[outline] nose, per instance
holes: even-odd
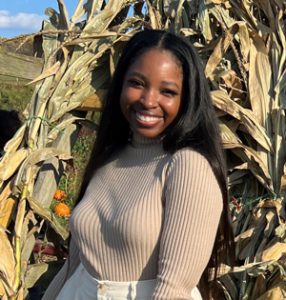
[[[157,106],[158,102],[158,96],[155,91],[151,90],[146,90],[141,96],[140,102],[144,107],[150,109],[148,108],[153,108]]]

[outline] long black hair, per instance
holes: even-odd
[[[172,153],[184,147],[191,147],[205,156],[210,164],[219,184],[223,197],[224,206],[212,255],[209,263],[202,277],[206,285],[210,268],[214,268],[216,272],[220,263],[225,261],[225,257],[233,257],[233,238],[230,223],[228,204],[228,195],[226,179],[226,169],[217,118],[212,103],[207,82],[199,55],[193,46],[185,39],[174,34],[159,30],[144,30],[134,35],[128,42],[123,51],[116,67],[103,110],[95,144],[84,179],[81,192],[82,196],[95,170],[104,164],[111,155],[128,143],[130,129],[129,125],[121,111],[120,104],[120,99],[124,78],[129,67],[141,54],[150,49],[159,49],[168,51],[180,62],[183,72],[183,89],[180,110],[174,122],[164,131],[163,147],[166,152]]]

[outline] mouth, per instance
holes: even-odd
[[[146,127],[150,127],[155,125],[163,120],[163,117],[139,112],[137,111],[135,111],[135,117],[137,122],[142,125]]]

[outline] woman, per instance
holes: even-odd
[[[219,264],[226,256],[230,256],[232,240],[231,230],[228,222],[227,195],[225,168],[216,116],[211,102],[208,87],[198,55],[192,46],[184,39],[172,34],[157,30],[146,30],[135,35],[127,44],[118,63],[105,104],[97,138],[82,189],[82,200],[73,213],[70,224],[71,236],[70,257],[47,291],[43,299],[148,299],[203,299],[209,299],[207,280],[210,267],[217,269]],[[206,283],[200,294],[196,286],[200,283]]]

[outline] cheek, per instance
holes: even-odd
[[[125,87],[124,92],[121,93],[120,101],[121,105],[121,107],[125,109],[130,109],[128,108],[138,101],[136,100],[140,98],[140,92],[135,89],[130,88],[126,88]]]
[[[164,109],[166,112],[168,116],[170,121],[172,121],[176,118],[179,113],[180,107],[180,101],[178,100],[174,101],[176,102],[172,101],[171,101],[165,104],[165,108]]]
[[[130,116],[132,104],[133,104],[132,97],[130,96],[130,92],[127,91],[129,90],[125,88],[122,92],[120,98],[120,103],[121,111],[124,116],[127,120],[130,120]]]

